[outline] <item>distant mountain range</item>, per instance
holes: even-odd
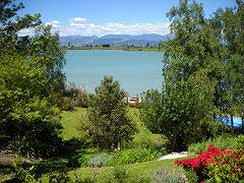
[[[71,45],[75,46],[96,45],[103,45],[120,46],[124,46],[131,45],[138,46],[155,45],[159,44],[160,42],[169,40],[173,38],[173,34],[162,35],[154,34],[133,35],[132,35],[112,34],[114,35],[106,35],[101,37],[93,36],[78,36],[80,35],[74,36],[68,36],[60,37],[60,41],[61,45],[66,46],[71,46]]]

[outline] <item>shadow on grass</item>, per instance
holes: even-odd
[[[31,174],[35,176],[35,178],[39,178],[44,174],[49,174],[54,172],[61,173],[69,171],[75,168],[80,167],[79,158],[78,154],[79,155],[82,151],[83,148],[85,148],[86,144],[80,140],[75,138],[72,139],[64,141],[60,149],[58,156],[52,159],[36,161],[33,165],[33,167],[31,171]]]

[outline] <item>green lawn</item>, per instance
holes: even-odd
[[[172,160],[158,161],[154,161],[140,163],[137,163],[125,166],[128,171],[129,175],[139,176],[141,175],[150,176],[154,171],[159,169],[161,168],[172,169],[174,168],[174,164]],[[97,174],[103,176],[112,172],[113,167],[105,167],[103,168],[80,168],[76,170],[70,172],[70,175],[73,177],[75,174],[80,175],[82,176],[80,177],[94,176],[92,175]]]
[[[156,171],[160,169],[165,169],[169,170],[169,172],[181,171],[183,170],[179,168],[175,168],[174,161],[170,160],[166,160],[160,161],[154,160],[156,161],[145,162],[141,163],[137,163],[125,166],[125,167],[128,171],[128,175],[130,176],[134,176],[138,177],[142,176],[151,177],[154,173]],[[103,178],[108,176],[112,174],[111,173],[113,169],[113,167],[103,167],[101,168],[79,168],[68,172],[68,174],[72,180],[73,180],[77,175],[82,179],[89,177],[94,177],[96,176],[98,180],[102,180]],[[42,183],[47,183],[48,181],[47,177],[43,177],[42,179]]]
[[[75,108],[75,110],[73,111],[63,111],[61,115],[61,122],[64,128],[62,134],[62,138],[63,136],[64,140],[68,140],[74,138],[80,138],[84,137],[84,132],[82,129],[82,124],[86,123],[87,119],[87,108]],[[143,127],[141,120],[140,121],[139,110],[136,108],[129,108],[128,113],[129,117],[136,123],[138,128],[141,129],[139,128]]]
[[[87,109],[85,108],[75,108],[75,110],[73,111],[63,111],[61,115],[61,122],[64,128],[62,134],[62,138],[63,136],[64,140],[68,140],[74,138],[79,138],[84,136],[84,133],[82,129],[82,123],[86,122],[87,120]]]
[[[77,108],[73,111],[69,112],[66,111],[62,112],[62,119],[61,121],[64,128],[62,133],[62,137],[67,140],[74,138],[80,138],[84,137],[84,132],[82,129],[82,123],[86,123],[87,119],[87,108]],[[128,174],[132,176],[140,176],[142,175],[150,177],[155,171],[161,168],[166,169],[173,172],[178,170],[175,166],[172,160],[167,160],[161,161],[155,160],[148,162],[138,163],[127,165],[125,166],[128,171]],[[82,168],[75,169],[68,172],[71,178],[73,178],[77,175],[82,178],[91,177],[95,176],[99,179],[111,174],[113,167],[92,168],[88,167],[80,167]],[[142,133],[145,129],[144,125],[140,119],[140,114],[138,108],[129,108],[128,112],[128,116],[137,124],[138,132],[137,134]],[[47,177],[43,177],[43,183],[48,182]]]

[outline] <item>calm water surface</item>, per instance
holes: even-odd
[[[85,88],[88,92],[94,92],[94,88],[98,86],[105,75],[111,75],[120,82],[122,88],[124,89],[132,96],[139,94],[143,91],[152,88],[156,89],[160,89],[162,85],[162,54],[158,52],[140,52],[118,51],[90,50],[73,50],[67,52],[65,56],[66,60],[66,64],[64,68],[68,81],[75,83],[77,86]],[[241,126],[241,119],[235,116],[234,121],[235,126]],[[218,119],[226,124],[230,125],[230,118]]]
[[[140,52],[124,51],[110,50],[106,51],[102,50],[72,50],[65,53],[66,63],[64,70],[66,74],[67,80],[74,83],[78,86],[85,88],[88,92],[93,92],[105,75],[110,75],[120,82],[122,88],[127,91],[131,95],[135,95],[139,94],[147,89],[153,88],[156,89],[160,89],[162,84],[162,54],[158,52]]]

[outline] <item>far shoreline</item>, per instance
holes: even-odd
[[[120,48],[122,47],[115,48],[117,47],[103,48],[96,47],[94,48],[85,48],[78,47],[74,48],[64,48],[65,51],[74,50],[79,50],[77,51],[82,50],[80,51],[85,50],[83,51],[90,50],[102,50],[106,51],[106,50],[110,51],[108,50],[114,51],[112,50],[119,51],[132,51],[130,52],[136,51],[141,52],[139,51],[144,52],[162,52],[162,49],[156,48]]]

